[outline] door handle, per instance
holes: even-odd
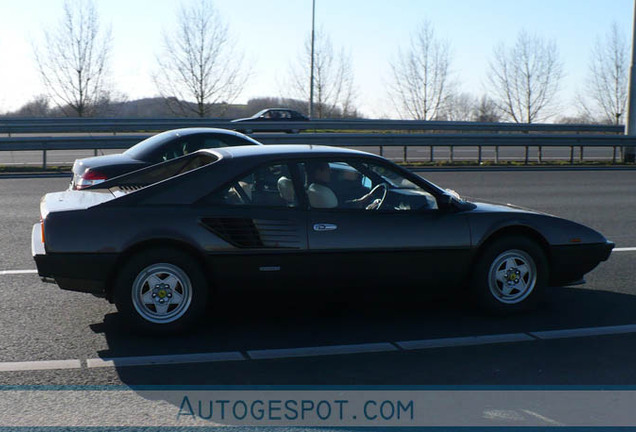
[[[316,231],[332,231],[337,229],[337,225],[328,223],[318,223],[313,225],[313,230]]]

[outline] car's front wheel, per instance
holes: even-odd
[[[204,312],[208,296],[208,289],[205,277],[197,261],[187,254],[180,251],[166,248],[158,248],[137,253],[127,260],[117,278],[115,288],[115,302],[119,312],[134,328],[155,333],[170,333],[186,329],[196,322]]]
[[[483,251],[476,263],[473,274],[471,287],[478,301],[486,310],[496,313],[507,313],[530,309],[538,303],[542,297],[548,280],[548,264],[543,250],[533,241],[527,238],[519,236],[497,239]]]

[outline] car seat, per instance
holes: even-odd
[[[317,183],[313,183],[307,188],[307,193],[310,205],[314,208],[334,208],[338,206],[338,200],[335,194],[329,187]]]
[[[277,182],[277,187],[280,195],[283,200],[290,206],[294,206],[296,203],[294,186],[292,180],[284,176],[279,178]]]

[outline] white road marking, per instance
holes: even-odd
[[[535,338],[523,333],[517,333],[515,334],[507,334],[491,335],[445,338],[422,340],[406,341],[396,342],[396,345],[405,350],[414,350],[435,348],[468,346],[515,342],[535,341]]]
[[[153,365],[183,364],[194,363],[201,363],[223,361],[242,361],[246,358],[239,352],[222,352],[218,353],[202,353],[169,355],[147,356],[130,357],[108,358],[95,358],[87,360],[87,368],[116,367],[144,366]]]
[[[636,247],[625,247],[623,248],[615,248],[614,247],[613,252],[632,252],[636,251]]]
[[[392,343],[388,342],[344,345],[254,350],[247,351],[247,356],[238,351],[226,352],[126,357],[87,359],[84,368],[80,359],[66,360],[11,362],[0,362],[0,372],[32,371],[62,369],[70,369],[170,365],[196,363],[273,359],[369,353],[392,352],[403,350],[421,350],[438,348],[483,345],[502,343],[529,342],[539,339],[543,340],[636,333],[636,324],[628,325],[555,330],[521,333],[445,338],[396,342]],[[538,414],[523,410],[528,414],[540,418]]]
[[[522,415],[517,412],[513,410],[507,410],[492,409],[488,410],[485,410],[482,415],[485,419],[491,420],[506,421],[510,422],[511,421],[522,422],[526,419]]]
[[[64,369],[81,369],[81,364],[80,360],[59,360],[37,361],[13,362],[0,362],[0,372],[32,371]]]
[[[0,271],[0,275],[12,275],[31,274],[37,274],[37,270],[3,270],[5,271]]]
[[[307,347],[298,348],[276,349],[252,350],[247,352],[250,358],[255,359],[271,359],[314,356],[336,355],[380,352],[399,351],[392,343],[369,343],[367,344],[339,345],[329,346]]]
[[[636,324],[631,325],[613,326],[583,328],[571,329],[531,332],[527,333],[539,339],[556,339],[571,338],[595,336],[614,335],[632,333],[636,333]]]
[[[538,413],[529,410],[523,409],[521,409],[521,411],[528,415],[529,415],[538,419],[548,424],[556,426],[564,426],[566,425],[557,421],[544,416]]]

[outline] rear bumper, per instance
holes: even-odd
[[[550,271],[551,269],[550,282],[553,285],[566,285],[582,279],[584,275],[594,269],[599,263],[607,260],[611,254],[611,252],[615,245],[613,242],[607,241],[605,243],[587,244],[580,244],[564,246],[556,246],[551,249],[551,254]]]
[[[31,244],[33,257],[35,261],[39,276],[45,280],[54,279],[60,288],[67,290],[86,292],[96,294],[103,294],[106,282],[112,273],[117,260],[117,254],[62,253],[47,253],[41,238],[40,223],[33,225]]]

